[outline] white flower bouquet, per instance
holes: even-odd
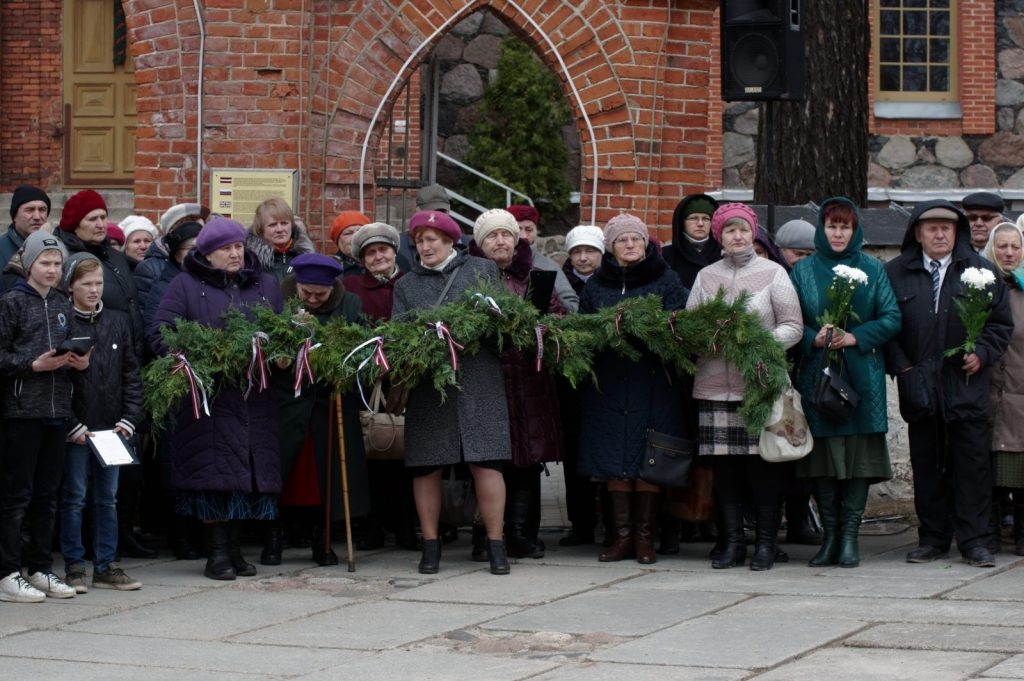
[[[960,277],[964,287],[964,296],[955,300],[958,315],[966,330],[966,336],[963,343],[945,351],[944,356],[949,357],[960,353],[969,354],[975,351],[977,341],[990,314],[993,297],[993,287],[996,282],[994,273],[985,268],[966,268]]]
[[[860,322],[860,318],[852,308],[852,301],[858,286],[868,285],[868,275],[862,270],[844,265],[836,265],[833,269],[834,277],[827,291],[827,296],[830,302],[829,306],[816,320],[820,326],[831,325],[838,329],[842,329],[849,319]]]

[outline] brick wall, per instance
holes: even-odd
[[[49,188],[60,184],[62,112],[60,35],[61,31],[62,1],[58,0],[4,0],[0,5],[0,117],[0,191],[9,191],[23,183]]]

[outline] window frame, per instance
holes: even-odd
[[[942,92],[918,91],[893,91],[881,89],[881,70],[883,65],[881,55],[881,14],[883,10],[881,0],[873,0],[872,5],[872,68],[874,101],[883,108],[892,108],[894,113],[907,107],[893,105],[900,104],[936,104],[936,112],[942,111],[937,117],[944,118],[956,114],[959,110],[960,95],[959,90],[960,83],[959,60],[960,49],[959,42],[959,4],[957,0],[949,0],[949,90]],[[900,4],[898,8],[885,7],[886,10],[895,9],[902,12],[908,9],[917,10],[903,6],[906,0],[899,0]],[[930,0],[924,0],[927,9],[932,9]],[[909,62],[887,62],[887,64],[896,63],[902,66]],[[902,33],[902,22],[899,36],[901,40],[906,34]],[[931,33],[926,33],[924,39],[928,40]],[[926,65],[939,62],[922,62]]]

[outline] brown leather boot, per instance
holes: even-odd
[[[634,496],[635,506],[633,518],[634,524],[634,545],[637,562],[643,564],[654,564],[657,560],[654,544],[660,498],[660,494],[651,492],[636,492]]]
[[[609,492],[611,512],[611,518],[605,520],[605,526],[611,525],[614,529],[614,540],[608,549],[599,555],[599,562],[616,562],[634,556],[633,537],[633,528],[631,508],[632,493],[626,492]]]

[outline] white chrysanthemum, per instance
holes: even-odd
[[[844,265],[838,265],[833,268],[833,271],[837,277],[854,283],[866,285],[868,282],[868,275],[862,270]]]
[[[990,270],[982,268],[966,268],[961,277],[962,282],[969,287],[978,290],[983,290],[995,283],[995,276]]]

